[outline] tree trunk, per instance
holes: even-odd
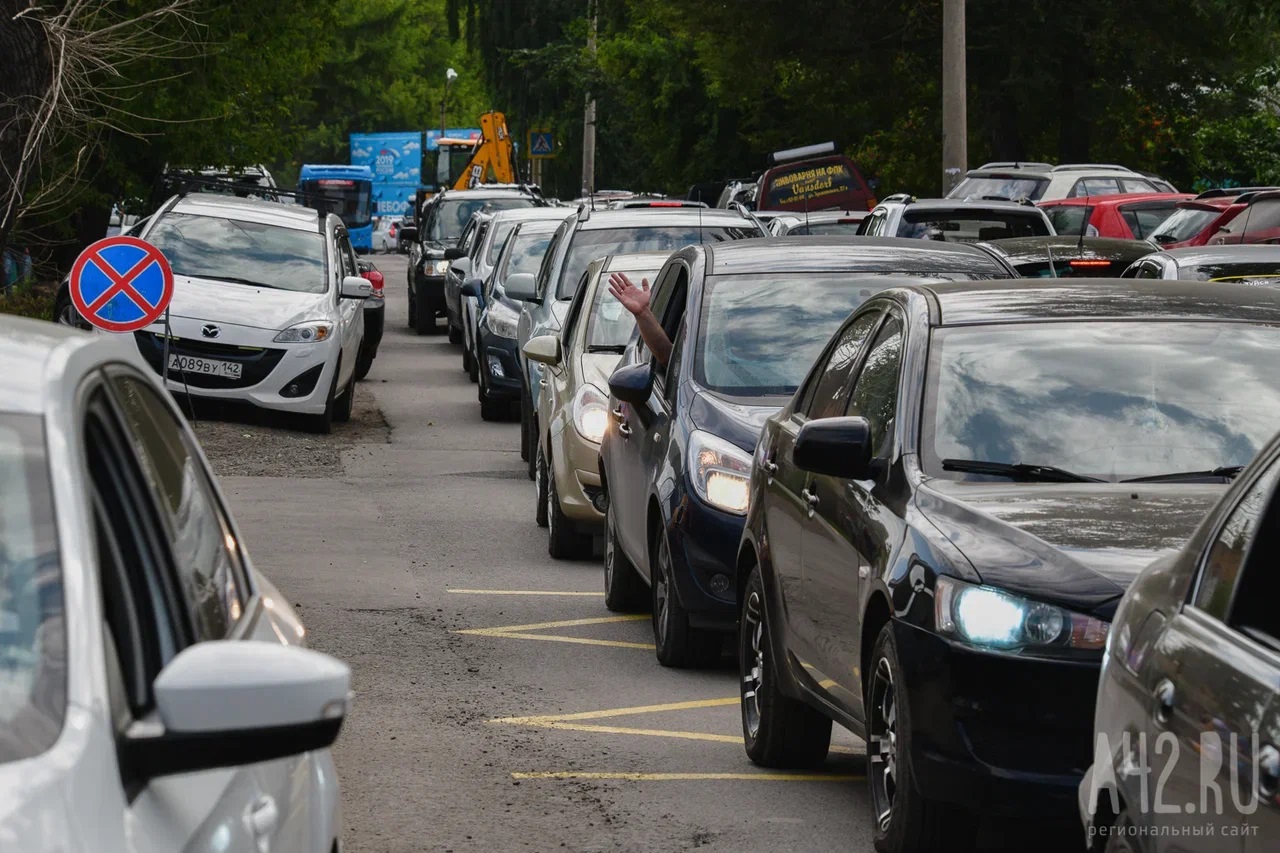
[[[28,7],[28,0],[0,0],[0,255],[7,246],[9,237],[13,229],[23,190],[18,181],[19,165],[27,151],[32,115],[50,86],[52,72],[51,59],[43,28],[31,17],[15,18],[18,12]]]

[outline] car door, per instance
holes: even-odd
[[[765,451],[765,459],[777,468],[765,486],[764,521],[768,532],[771,564],[786,608],[790,650],[806,664],[813,666],[823,640],[817,631],[812,608],[821,605],[806,598],[803,580],[803,552],[815,525],[819,524],[811,498],[814,475],[797,467],[794,462],[793,448],[799,430],[807,420],[843,415],[858,355],[867,337],[880,321],[880,311],[872,310],[856,317],[836,333],[816,368],[809,384],[790,416],[779,423],[774,445]]]
[[[804,595],[810,606],[817,638],[815,664],[832,683],[829,691],[857,718],[862,718],[858,617],[869,578],[882,574],[888,565],[894,539],[900,535],[901,523],[887,503],[887,477],[857,481],[815,474],[808,489],[814,512],[803,549]],[[857,372],[842,415],[863,417],[869,422],[873,459],[881,461],[880,471],[886,471],[891,460],[900,374],[905,339],[904,324],[895,310],[885,314],[857,366]]]
[[[93,518],[104,616],[103,637],[110,718],[119,743],[134,725],[146,725],[156,714],[152,684],[164,666],[196,638],[195,627],[178,583],[170,532],[152,495],[151,481],[139,458],[115,400],[100,383],[87,391],[87,403],[82,421],[88,500]],[[127,800],[123,818],[126,848],[137,853],[168,853],[175,850],[256,850],[259,836],[250,822],[264,795],[259,777],[244,768],[230,768],[136,780],[123,757],[118,765]]]
[[[1143,662],[1140,678],[1149,693],[1148,717],[1140,722],[1140,735],[1130,747],[1130,764],[1147,772],[1149,803],[1138,804],[1155,824],[1169,828],[1169,835],[1156,835],[1157,851],[1242,850],[1244,843],[1243,829],[1259,816],[1257,767],[1269,746],[1274,762],[1280,762],[1280,736],[1271,713],[1280,684],[1280,629],[1275,603],[1274,557],[1280,541],[1274,530],[1262,534],[1280,515],[1272,499],[1280,466],[1273,461],[1225,516],[1204,555],[1188,602],[1168,620]],[[1190,845],[1188,836],[1208,823],[1216,824],[1216,836]],[[1256,609],[1244,600],[1252,592],[1255,602],[1268,593],[1273,596]],[[1274,805],[1278,766],[1273,767],[1269,798]]]
[[[363,312],[364,302],[360,299],[345,299],[340,296],[340,289],[337,298],[337,309],[342,325],[342,370],[338,380],[340,388],[347,382],[355,368],[359,348],[364,335]],[[337,251],[343,277],[358,276],[359,272],[356,256],[345,228],[337,232]]]
[[[176,587],[195,641],[230,639],[280,641],[269,629],[269,618],[247,618],[260,604],[253,596],[252,584],[227,513],[221,505],[204,463],[171,403],[129,370],[112,370],[109,378],[127,442],[131,445],[166,534]],[[236,802],[234,818],[250,827],[255,850],[262,853],[321,849],[329,840],[312,838],[316,802],[310,785],[309,756],[301,755],[216,772],[242,777],[228,782],[253,795],[249,803]],[[151,784],[160,794],[171,780],[163,779]]]

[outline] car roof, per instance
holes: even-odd
[[[828,272],[839,271],[862,272],[965,272],[979,275],[1008,274],[1004,267],[988,253],[969,245],[906,238],[802,235],[793,237],[738,241],[730,243],[703,244],[708,257],[707,272],[710,276],[784,271],[791,272]]]
[[[304,206],[252,198],[244,198],[212,193],[194,193],[181,197],[168,212],[207,216],[267,224],[298,230],[316,231],[320,220],[316,210]]]
[[[1157,177],[1152,175],[1141,175],[1126,167],[1115,164],[1088,163],[1055,165],[1042,162],[995,162],[967,171],[966,177],[981,177],[1005,175],[1049,179],[1054,175],[1064,173],[1114,176]]]
[[[1240,245],[1187,247],[1166,250],[1161,252],[1181,266],[1197,266],[1205,264],[1274,262],[1280,267],[1280,246],[1267,244],[1246,244]]]
[[[1108,206],[1135,202],[1169,200],[1178,201],[1190,201],[1196,198],[1195,194],[1185,193],[1170,193],[1143,192],[1139,193],[1125,193],[1085,196],[1078,196],[1069,198],[1045,200],[1037,204],[1042,207],[1059,206]]]
[[[74,352],[91,347],[102,349],[105,357],[108,352],[118,347],[120,338],[132,346],[133,336],[98,335],[52,322],[0,315],[0,362],[6,369],[0,372],[0,411],[44,415],[53,392],[50,369],[65,368],[68,357]]]
[[[580,230],[601,230],[613,228],[655,227],[685,226],[701,224],[705,226],[716,227],[735,226],[754,227],[752,222],[734,211],[711,208],[634,208],[618,210],[606,210],[598,209],[590,213],[586,219],[578,218],[576,228]]]
[[[1079,236],[1063,234],[1054,236],[1023,237],[1007,238],[989,241],[985,244],[1015,262],[1022,260],[1045,259],[1048,249],[1064,257],[1105,256],[1117,259],[1131,258],[1135,260],[1159,250],[1157,245],[1148,241],[1116,238],[1086,237],[1082,240]]]
[[[888,205],[901,204],[905,210],[926,209],[978,209],[1003,210],[1025,212],[1039,210],[1033,205],[1008,200],[985,199],[977,197],[967,198],[936,198],[914,199],[909,202],[903,201],[884,202]]]
[[[574,213],[572,208],[557,206],[537,206],[535,207],[504,209],[488,213],[495,222],[511,220],[520,221],[545,220],[562,221]]]
[[[638,271],[660,269],[671,255],[670,252],[654,251],[608,255],[601,271]]]
[[[1280,324],[1280,289],[1239,284],[1146,279],[1067,279],[1016,279],[1000,281],[953,282],[915,287],[928,293],[937,308],[937,324],[946,326],[1034,321],[1051,322],[1078,320],[1184,320],[1239,321]]]
[[[532,199],[538,198],[532,191],[515,186],[491,187],[485,187],[481,186],[462,190],[450,189],[443,190],[432,198],[442,201],[461,196],[468,198],[489,198],[526,197]]]

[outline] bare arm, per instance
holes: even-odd
[[[642,279],[641,287],[635,286],[624,273],[613,273],[609,280],[609,290],[622,305],[635,316],[638,330],[642,339],[660,365],[666,368],[672,349],[672,343],[652,312],[649,306],[649,283],[647,279]]]

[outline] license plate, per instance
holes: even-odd
[[[235,362],[216,360],[177,354],[170,354],[169,361],[169,367],[171,371],[175,370],[190,373],[196,373],[233,379],[240,379],[242,374],[242,364]]]

